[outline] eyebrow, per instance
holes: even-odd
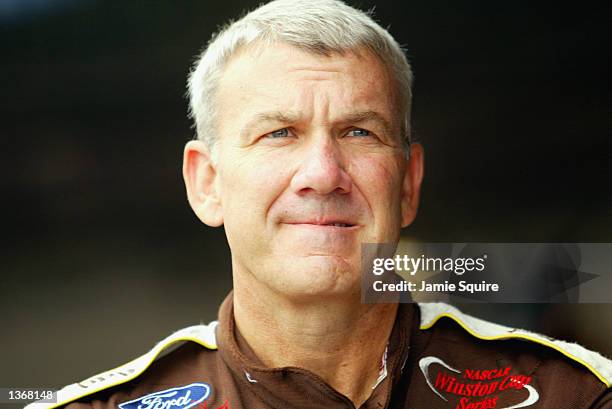
[[[256,114],[252,119],[248,121],[246,125],[241,130],[240,134],[245,138],[250,134],[252,128],[263,122],[264,123],[268,122],[281,123],[290,123],[295,122],[299,119],[299,115],[295,113],[291,112],[284,113],[280,111],[272,111],[270,112],[264,112]]]
[[[262,112],[255,115],[242,129],[240,133],[243,137],[247,137],[253,127],[257,126],[258,124],[271,122],[274,123],[281,123],[285,124],[298,122],[300,118],[300,115],[294,112],[269,111],[271,112]],[[336,122],[342,123],[352,123],[357,124],[369,121],[377,122],[383,127],[385,132],[389,135],[393,135],[391,124],[382,115],[375,111],[367,110],[369,111],[354,111],[343,115],[341,119]]]
[[[347,123],[360,123],[370,121],[372,121],[380,123],[384,129],[385,133],[389,135],[389,136],[393,135],[392,129],[393,129],[391,125],[382,115],[375,111],[354,111],[356,112],[351,112],[345,115],[341,121]]]

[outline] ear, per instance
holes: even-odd
[[[222,207],[218,189],[216,165],[212,162],[211,153],[207,145],[201,141],[191,141],[186,144],[184,151],[183,166],[183,176],[186,187],[188,200],[193,210],[199,219],[204,223],[212,227],[217,227],[223,225],[223,220]]]
[[[410,225],[414,220],[417,214],[420,196],[420,191],[424,170],[424,151],[422,145],[418,143],[411,143],[410,148],[410,156],[407,160],[406,169],[403,182],[403,187],[401,199],[401,204],[402,228]]]

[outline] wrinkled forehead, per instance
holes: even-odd
[[[283,108],[283,104],[299,91],[299,87],[304,84],[317,81],[329,87],[340,87],[347,98],[343,101],[350,101],[352,97],[355,103],[378,105],[388,111],[389,122],[401,128],[403,118],[398,89],[390,68],[377,56],[367,48],[362,47],[340,52],[317,52],[292,45],[285,42],[273,42],[259,41],[241,48],[226,62],[217,90],[217,96],[219,119],[223,120],[236,104],[242,104],[249,108],[253,105],[263,105],[276,104],[279,110]]]

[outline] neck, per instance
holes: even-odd
[[[247,279],[248,285],[235,270],[234,275],[234,316],[238,330],[262,363],[269,367],[299,367],[313,372],[335,389],[349,398],[358,407],[369,397],[379,375],[380,364],[392,330],[397,311],[397,304],[362,304],[358,294],[345,297],[312,298],[298,301],[289,299],[265,286]]]

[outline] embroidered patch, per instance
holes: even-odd
[[[530,385],[532,377],[518,374],[511,374],[512,367],[485,369],[466,369],[462,371],[456,369],[437,357],[429,356],[420,359],[419,366],[425,378],[427,384],[436,395],[444,401],[448,401],[450,396],[454,396],[457,401],[456,409],[516,409],[531,406],[539,400],[539,394],[535,388]],[[519,391],[524,389],[527,393],[521,393],[515,404],[498,406],[500,396],[510,391]],[[431,369],[436,367],[437,371]]]
[[[208,384],[202,383],[193,383],[188,385],[164,390],[152,393],[130,401],[122,403],[118,405],[118,409],[188,409],[202,402],[208,398],[211,392],[211,388]]]

